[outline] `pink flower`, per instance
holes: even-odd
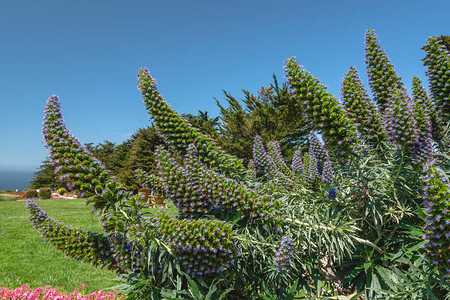
[[[102,290],[96,291],[92,294],[83,296],[75,289],[72,294],[65,294],[59,291],[59,287],[52,288],[51,286],[39,287],[32,291],[27,284],[20,287],[10,291],[7,287],[0,287],[0,299],[5,300],[27,299],[28,300],[43,300],[41,299],[50,300],[105,300],[107,299],[112,300],[116,299],[121,299],[121,297],[117,295],[119,291],[110,292],[106,293]],[[78,287],[83,289],[87,286],[83,284]]]

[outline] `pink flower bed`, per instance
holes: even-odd
[[[87,285],[82,284],[70,294],[59,291],[59,287],[52,288],[51,286],[40,287],[34,290],[30,289],[28,285],[24,285],[20,287],[13,290],[8,290],[10,289],[4,287],[0,287],[0,300],[17,300],[21,299],[34,300],[99,300],[114,300],[125,299],[125,296],[119,296],[117,291],[111,292],[107,292],[100,290],[88,295],[84,295],[80,293],[79,289],[83,290]]]
[[[53,194],[52,197],[52,199],[65,199],[69,198],[70,199],[74,199],[78,198],[78,196],[73,194],[67,194],[61,195]]]

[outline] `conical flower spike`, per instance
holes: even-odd
[[[355,125],[361,137],[369,141],[382,141],[385,137],[385,130],[377,109],[371,102],[366,90],[364,88],[360,79],[357,71],[354,67],[350,67],[350,70],[345,75],[342,85],[342,102],[349,116],[355,120]]]
[[[267,144],[268,154],[272,159],[278,171],[279,171],[289,178],[293,178],[293,175],[289,167],[287,166],[282,154],[281,151],[280,145],[278,141],[272,141]]]
[[[261,137],[257,135],[254,140],[253,149],[253,157],[254,165],[256,172],[257,177],[265,175],[270,179],[274,178],[276,171],[276,167],[273,162],[271,158],[267,153],[264,147]]]
[[[199,158],[209,166],[229,175],[245,171],[241,160],[225,152],[217,146],[205,135],[195,128],[191,126],[189,122],[182,117],[175,111],[168,104],[157,89],[156,80],[150,74],[147,68],[141,68],[138,74],[138,89],[141,91],[145,105],[149,113],[152,117],[154,123],[159,132],[166,141],[168,145],[183,156],[186,152],[187,146],[193,143],[195,144],[200,154]]]
[[[431,142],[433,134],[433,125],[437,126],[436,119],[437,116],[434,104],[431,101],[421,83],[420,79],[414,76],[413,81],[413,88],[414,110],[417,123],[418,133],[418,142],[415,151],[417,160],[424,162],[431,160],[433,155],[433,148]],[[435,137],[439,134],[435,131]]]
[[[380,113],[387,109],[387,105],[390,98],[394,97],[394,94],[398,91],[402,94],[406,94],[406,90],[400,78],[394,69],[394,65],[390,61],[384,50],[382,48],[376,34],[373,30],[367,30],[365,42],[366,44],[365,52],[366,50],[366,57],[365,61],[369,80],[369,84],[374,95],[374,100],[379,106]]]
[[[61,107],[57,96],[51,96],[48,100],[45,109],[45,113],[43,125],[43,131],[44,141],[50,153],[51,162],[55,167],[55,173],[60,174],[59,179],[66,182],[72,190],[78,191],[85,196],[91,196],[97,194],[96,202],[93,208],[103,207],[104,203],[103,196],[107,196],[104,191],[117,189],[121,189],[121,185],[115,181],[113,177],[109,176],[109,170],[106,169],[99,160],[94,157],[78,139],[71,134],[64,123],[60,109]]]
[[[428,233],[423,237],[428,241],[424,246],[428,251],[427,256],[434,264],[438,265],[440,270],[448,277],[450,277],[450,184],[448,175],[445,174],[441,168],[432,163],[428,166],[427,175],[425,179],[424,198],[427,216],[425,229]]]
[[[436,105],[437,110],[441,115],[444,124],[450,120],[450,54],[449,52],[438,38],[434,37],[429,37],[427,43],[423,48],[427,53],[427,54],[424,60],[424,64],[427,68],[427,74],[430,86],[431,95]]]
[[[386,111],[386,128],[389,134],[391,141],[403,147],[409,146],[410,147],[414,146],[419,141],[417,123],[416,123],[413,100],[399,90],[397,92],[393,94],[388,103]]]
[[[327,145],[340,151],[343,155],[352,148],[352,146],[357,138],[356,133],[356,129],[353,121],[339,104],[336,98],[326,91],[326,87],[323,85],[307,71],[300,66],[295,58],[293,57],[286,60],[285,72],[288,79],[288,82],[291,87],[291,93],[299,102],[302,110],[305,116],[322,134],[325,140],[327,140]]]
[[[296,150],[294,153],[291,166],[292,171],[295,176],[297,182],[303,182],[303,179],[305,175],[304,171],[304,167],[302,159],[302,154],[301,150]]]

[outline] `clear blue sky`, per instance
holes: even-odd
[[[296,55],[304,66],[324,83],[334,95],[338,96],[343,73],[352,65],[358,69],[365,83],[367,80],[364,67],[364,34],[366,29],[375,29],[384,47],[409,88],[412,77],[416,75],[425,80],[425,70],[420,60],[425,55],[420,48],[424,45],[426,38],[433,35],[450,34],[450,1],[416,0],[333,0],[259,1],[238,0],[216,1],[94,0],[38,0],[2,0],[0,4],[0,97],[1,104],[0,146],[0,170],[37,168],[48,153],[42,144],[41,125],[46,98],[54,93],[60,97],[64,117],[69,129],[83,142],[100,142],[107,140],[119,143],[125,140],[138,129],[150,123],[136,87],[136,75],[140,66],[146,66],[159,83],[159,88],[165,98],[178,112],[196,114],[198,109],[208,111],[213,117],[219,113],[213,98],[223,99],[222,90],[230,91],[236,97],[242,97],[241,88],[254,92],[271,82],[273,72],[282,80],[284,59]]]

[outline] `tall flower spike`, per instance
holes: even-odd
[[[309,136],[309,148],[310,150],[318,160],[319,162],[323,161],[328,153],[324,146],[319,140],[313,131],[312,131]]]
[[[115,234],[107,236],[80,228],[74,228],[51,218],[37,206],[32,200],[28,200],[26,206],[29,212],[29,220],[32,224],[34,228],[38,230],[44,240],[63,252],[68,256],[91,264],[95,266],[104,267],[120,273],[137,270],[139,258],[134,261],[131,258],[131,249],[132,245],[120,234]]]
[[[321,179],[321,176],[319,175],[318,166],[318,161],[310,147],[309,152],[305,153],[303,158],[304,166],[304,176],[303,181],[307,188],[312,188],[310,189],[316,188],[319,183]]]
[[[331,183],[334,179],[331,161],[327,149],[322,144],[316,136],[314,132],[311,132],[309,136],[309,146],[310,154],[315,157],[317,165],[317,169],[318,175],[320,175],[323,182]]]
[[[70,188],[79,192],[87,196],[102,194],[108,184],[109,189],[119,187],[119,184],[115,182],[113,177],[109,176],[109,170],[106,169],[99,160],[94,157],[78,139],[71,134],[64,123],[61,112],[61,107],[58,97],[54,95],[49,97],[44,112],[43,133],[45,145],[50,152],[51,161],[55,168],[55,173],[59,174],[59,179],[66,182]],[[96,203],[97,206],[102,205],[101,196]]]
[[[290,178],[294,178],[292,172],[288,166],[287,166],[282,154],[281,151],[280,145],[278,141],[272,141],[267,143],[268,154],[272,159],[276,167],[281,173]]]
[[[450,277],[450,183],[448,177],[441,168],[431,163],[427,168],[427,176],[424,180],[425,184],[424,192],[424,201],[427,215],[425,229],[427,233],[423,238],[428,241],[424,246],[428,252],[426,256],[435,264],[438,265],[439,269],[448,277]]]
[[[276,167],[264,148],[264,145],[260,136],[256,135],[254,139],[253,150],[253,154],[254,166],[256,171],[256,175],[259,176],[264,175],[268,175],[271,180],[274,177],[276,172]]]
[[[404,147],[413,147],[417,144],[419,139],[416,119],[413,100],[406,94],[402,93],[400,90],[396,90],[389,100],[386,111],[386,128],[392,142]]]
[[[274,260],[274,264],[277,268],[278,272],[279,271],[288,267],[292,258],[293,254],[293,243],[292,238],[291,238],[287,236],[283,236],[281,240],[280,246],[277,252]]]
[[[333,182],[334,178],[331,160],[327,152],[323,160],[322,175],[321,173],[322,178],[322,182],[331,183]]]
[[[415,147],[416,159],[422,162],[426,162],[431,160],[433,155],[433,149],[431,141],[433,134],[433,125],[437,126],[436,119],[437,116],[434,104],[431,101],[421,83],[420,79],[416,77],[413,77],[413,88],[414,110],[417,123],[418,133],[418,141]],[[438,134],[435,130],[435,136]]]
[[[187,146],[193,143],[195,144],[200,154],[200,159],[210,167],[216,169],[222,173],[225,173],[231,176],[236,173],[244,172],[244,168],[241,160],[225,152],[211,141],[208,137],[192,126],[174,110],[168,104],[157,89],[156,80],[152,77],[147,69],[143,67],[138,74],[138,89],[141,91],[145,105],[158,131],[165,139],[168,145],[183,156],[186,152]]]
[[[307,71],[300,66],[295,58],[293,57],[286,60],[285,72],[288,79],[288,82],[291,87],[291,94],[299,101],[302,111],[309,121],[313,123],[313,126],[319,130],[327,141],[328,145],[345,155],[352,148],[352,144],[357,140],[356,131],[353,121],[339,104],[336,98],[326,91],[326,87],[323,85]]]
[[[420,123],[424,123],[425,114],[429,116],[430,120],[432,123],[433,133],[437,131],[438,113],[436,105],[428,95],[425,89],[422,84],[421,80],[418,77],[414,76],[412,81],[413,85],[412,91],[413,93],[413,97],[415,105],[415,109],[418,113],[422,119]],[[425,128],[421,127],[421,130]],[[420,109],[421,112],[417,111]],[[418,121],[419,122],[419,118]]]
[[[443,122],[443,125],[450,120],[450,54],[448,51],[439,39],[435,37],[429,37],[427,43],[423,48],[427,53],[424,59],[424,64],[427,68],[427,72],[426,72],[430,86],[430,91],[438,112],[439,112]]]
[[[350,70],[345,75],[343,80],[341,92],[342,92],[342,102],[349,116],[355,120],[355,125],[362,139],[370,141],[382,141],[385,137],[385,131],[382,120],[379,115],[377,108],[372,104],[366,90],[364,88],[356,68],[350,66]]]
[[[366,46],[365,50],[366,54],[365,60],[370,86],[374,95],[374,100],[379,106],[380,113],[386,110],[389,99],[395,95],[398,91],[402,94],[406,94],[406,90],[400,78],[394,69],[394,65],[390,61],[384,50],[382,48],[376,34],[373,30],[367,30],[365,41]]]
[[[301,150],[296,150],[294,153],[291,166],[292,171],[294,174],[296,178],[296,180],[301,182],[302,181],[304,176],[305,176],[304,171],[304,167],[302,159],[302,154]]]
[[[167,241],[173,255],[187,274],[200,276],[209,274],[220,273],[230,266],[234,260],[235,254],[232,248],[232,243],[231,239],[233,235],[232,224],[222,221],[201,219],[203,220],[182,220],[172,219],[166,214],[159,212],[157,216],[157,222],[155,227],[159,230],[157,234],[164,240]]]

